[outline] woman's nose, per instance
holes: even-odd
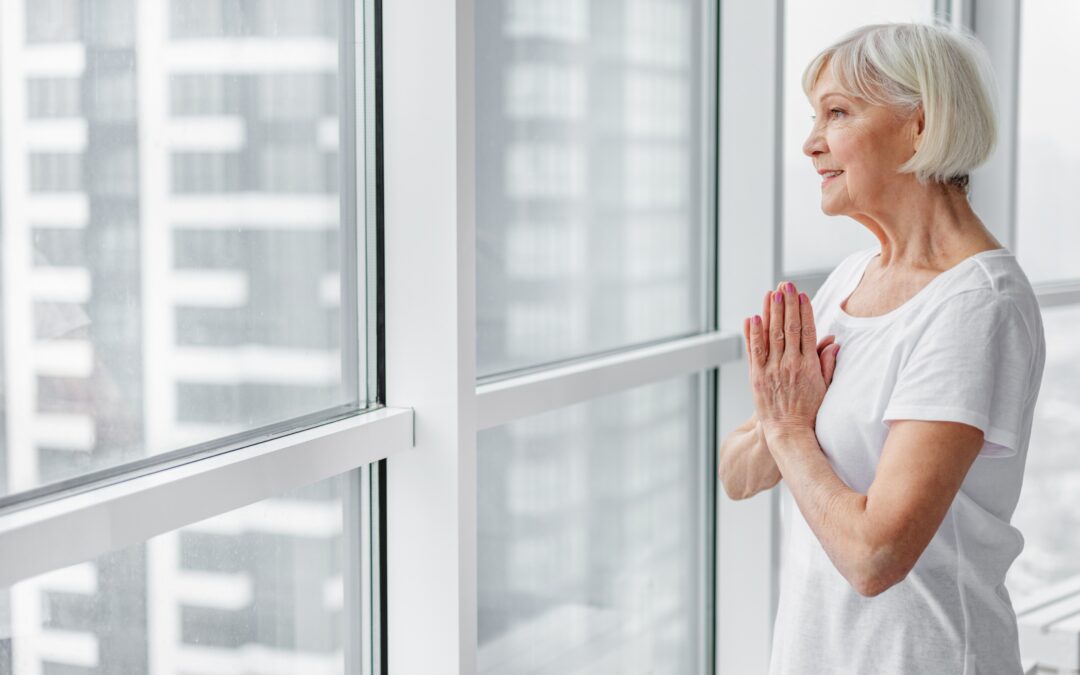
[[[816,155],[825,151],[826,149],[823,137],[816,123],[805,140],[802,149],[805,155],[812,158]]]

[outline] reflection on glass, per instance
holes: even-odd
[[[850,219],[825,216],[820,210],[820,179],[811,161],[801,149],[812,126],[812,108],[802,90],[801,79],[803,70],[816,54],[851,30],[867,24],[893,22],[929,22],[933,20],[934,0],[791,0],[785,3],[784,120],[783,177],[784,268],[786,276],[803,272],[831,270],[850,252],[875,245],[878,240],[861,225]]]
[[[705,439],[703,377],[690,377],[656,384],[547,413],[483,432],[479,435],[479,673],[494,675],[561,675],[566,673],[675,674],[705,673],[711,637],[712,590],[707,578],[714,560],[708,536],[712,485],[710,451]]]
[[[1076,121],[1080,115],[1080,47],[1074,31],[1080,23],[1080,4],[1072,0],[1040,0],[1021,3],[1021,48],[1018,107],[1017,255],[1032,283],[1080,279],[1080,266],[1073,255],[1065,255],[1080,246],[1080,129]]]
[[[134,673],[154,675],[242,675],[248,673],[327,675],[344,673],[343,499],[348,477],[341,476],[209,519],[98,559],[34,577],[0,591],[0,673],[16,675],[58,673]]]
[[[354,349],[356,334],[341,320],[338,170],[338,1],[236,3],[226,0],[101,0],[11,0],[0,7],[0,339],[0,496],[364,399],[367,394],[342,376],[342,342]]]
[[[1080,332],[1080,307],[1044,308],[1043,315],[1047,354],[1043,381],[1035,411],[1022,492],[1012,522],[1025,536],[1025,548],[1009,571],[1008,587],[1013,594],[1021,597],[1052,583],[1080,575],[1080,469],[1080,392],[1075,385],[1080,379],[1080,342],[1075,338]]]
[[[478,373],[483,376],[705,330],[705,266],[712,148],[706,112],[715,93],[710,79],[713,33],[704,19],[706,3],[695,0],[628,0],[624,2],[588,2],[584,0],[501,0],[477,4],[477,204]]]

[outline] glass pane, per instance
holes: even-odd
[[[1010,570],[1008,581],[1009,591],[1021,597],[1046,585],[1080,575],[1080,470],[1080,389],[1075,385],[1080,379],[1080,343],[1076,338],[1080,329],[1080,306],[1043,309],[1047,355],[1043,381],[1035,411],[1022,493],[1012,522],[1024,535],[1026,546]]]
[[[829,271],[851,252],[877,244],[878,240],[860,224],[850,219],[824,216],[820,203],[820,180],[811,161],[801,149],[812,126],[812,108],[802,90],[801,81],[803,70],[817,53],[851,30],[867,24],[890,22],[933,21],[934,0],[790,0],[785,4],[784,119],[783,168],[784,267],[786,277],[812,271]]]
[[[477,254],[478,374],[483,376],[706,330],[712,171],[712,119],[714,38],[705,3],[700,0],[634,0],[590,3],[585,0],[505,0],[477,3],[477,205]]]
[[[0,5],[0,337],[0,418],[0,497],[308,415],[324,415],[364,406],[368,396],[356,362],[366,351],[364,335],[356,336],[356,291],[350,275],[366,276],[346,250],[355,223],[341,221],[339,152],[355,154],[355,147],[339,148],[339,28],[340,0],[243,2],[220,0],[139,2],[135,0],[13,0]]]
[[[707,673],[712,639],[713,593],[709,575],[714,561],[711,534],[713,476],[704,375],[651,385],[511,423],[479,434],[479,672],[494,675],[561,675],[567,673],[674,674]]]
[[[157,675],[219,675],[261,673],[308,675],[343,673],[346,632],[344,566],[346,543],[343,521],[345,497],[351,476],[343,475],[181,529],[97,559],[28,579],[0,592],[0,674],[134,673]]]
[[[1018,110],[1018,129],[1017,256],[1033,283],[1080,279],[1080,267],[1071,253],[1080,245],[1080,172],[1080,129],[1076,122],[1080,115],[1080,91],[1073,83],[1080,82],[1080,46],[1074,31],[1080,24],[1080,4],[1072,0],[1029,0],[1022,3],[1021,40]]]

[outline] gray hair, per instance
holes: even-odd
[[[994,81],[989,57],[985,49],[974,36],[942,26],[916,23],[871,24],[854,30],[818,54],[805,69],[802,80],[804,92],[809,95],[826,65],[841,91],[872,104],[892,107],[904,115],[914,113],[921,105],[925,118],[923,139],[915,155],[898,169],[902,173],[913,173],[922,184],[931,181],[954,184],[966,190],[969,172],[988,159],[996,144],[997,122],[994,101]]]

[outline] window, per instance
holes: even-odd
[[[1033,283],[1077,280],[1080,275],[1074,260],[1061,252],[1073,249],[1080,231],[1080,200],[1074,187],[1080,183],[1080,131],[1073,122],[1080,111],[1080,96],[1073,87],[1058,84],[1080,80],[1080,48],[1068,30],[1080,22],[1080,5],[1064,0],[1047,0],[1039,3],[1023,3],[1021,19],[1017,167],[1017,255]]]
[[[59,481],[98,478],[132,464],[178,457],[201,443],[233,444],[275,423],[307,424],[367,408],[374,394],[359,368],[368,338],[366,325],[353,321],[363,299],[351,277],[366,278],[365,259],[347,251],[356,236],[350,212],[366,213],[364,192],[339,191],[338,173],[353,171],[356,148],[340,141],[339,125],[355,123],[339,116],[343,80],[337,3],[205,3],[204,11],[177,0],[163,16],[141,5],[134,21],[119,17],[136,3],[17,2],[4,5],[4,105],[30,115],[3,113],[0,218],[3,226],[4,434],[0,441],[0,502]],[[214,5],[225,22],[194,30],[190,22],[212,16]],[[107,49],[108,59],[90,56]]]
[[[674,362],[720,339],[715,332],[715,116],[716,20],[709,3],[696,0],[637,0],[594,4],[580,0],[508,0],[476,5],[476,170],[477,374],[481,383],[477,462],[478,672],[497,673],[658,670],[705,674],[713,667],[713,510],[712,429],[715,375],[695,369],[686,375]]]
[[[1047,354],[1043,381],[1035,412],[1022,492],[1012,523],[1024,534],[1025,547],[1009,572],[1008,587],[1015,596],[1023,597],[1052,584],[1080,575],[1080,526],[1080,517],[1075,496],[1080,485],[1080,464],[1077,460],[1078,419],[1076,413],[1080,400],[1075,384],[1080,365],[1080,350],[1076,349],[1075,330],[1080,328],[1080,308],[1073,305],[1043,310]]]
[[[935,0],[907,0],[900,2],[881,0],[834,0],[826,4],[803,0],[784,2],[785,16],[783,154],[783,270],[786,278],[798,274],[830,270],[850,252],[875,245],[878,240],[862,226],[846,218],[828,217],[820,211],[820,181],[802,147],[812,125],[810,116],[813,112],[802,89],[801,79],[804,68],[816,54],[848,31],[870,23],[917,21],[928,22],[934,20]]]
[[[0,7],[0,550],[20,552],[0,557],[0,673],[86,672],[199,673],[274,671],[371,674],[380,671],[384,458],[411,445],[412,411],[387,408],[381,379],[376,162],[374,1],[245,2],[13,0]]]
[[[574,672],[600,667],[611,672],[659,671],[707,673],[712,605],[710,597],[712,474],[709,447],[707,377],[693,376],[640,387],[482,431],[479,440],[479,673]]]
[[[346,612],[346,593],[361,593],[347,573],[351,546],[357,546],[359,514],[349,510],[359,502],[360,475],[339,476],[163,534],[142,543],[16,583],[4,595],[4,624],[11,629],[0,634],[0,673],[55,672],[148,673],[275,672],[344,673],[350,618]]]
[[[485,131],[477,150],[477,241],[478,375],[487,376],[701,332],[710,325],[711,290],[708,249],[712,208],[711,89],[707,82],[711,38],[701,29],[704,6],[692,0],[634,1],[597,6],[579,0],[494,2],[477,10],[477,126]]]
[[[1080,360],[1074,333],[1080,323],[1080,306],[1075,288],[1080,279],[1080,271],[1069,253],[1076,242],[1077,223],[1075,186],[1080,179],[1080,137],[1072,121],[1080,111],[1080,100],[1072,88],[1058,84],[1080,78],[1080,50],[1066,28],[1080,22],[1080,6],[1070,2],[1051,0],[1022,4],[1020,21],[1016,187],[1016,254],[1029,277],[1048,301],[1042,308],[1047,352],[1043,383],[1035,413],[1023,490],[1013,522],[1025,535],[1025,548],[1009,572],[1009,590],[1021,599],[1056,584],[1080,576],[1080,539],[1076,523],[1080,518],[1075,497],[1080,470],[1077,458],[1076,411],[1080,404],[1075,385]]]

